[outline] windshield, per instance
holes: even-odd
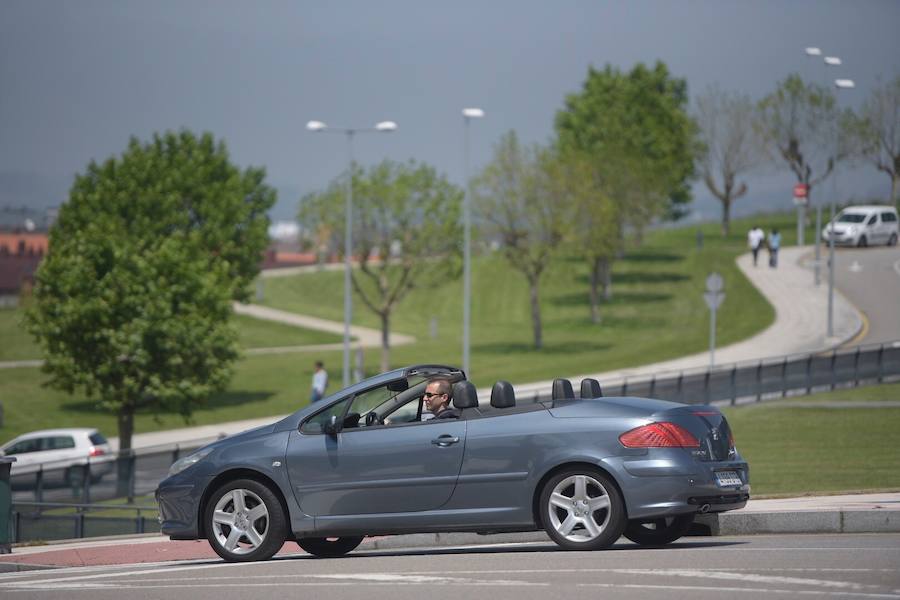
[[[837,217],[837,222],[842,223],[859,223],[863,222],[866,216],[865,214],[857,213],[843,213]]]

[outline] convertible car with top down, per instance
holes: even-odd
[[[583,379],[577,398],[568,379],[556,379],[549,399],[517,399],[511,384],[500,380],[493,387],[489,403],[479,404],[476,388],[459,368],[437,365],[416,365],[387,372],[360,382],[273,423],[213,443],[174,463],[156,491],[162,532],[174,539],[207,539],[215,551],[227,561],[267,560],[289,539],[316,556],[341,556],[355,549],[366,536],[430,532],[507,532],[543,530],[563,549],[592,550],[610,547],[622,535],[639,544],[659,546],[686,535],[696,514],[743,508],[750,493],[748,464],[740,457],[727,421],[716,407],[630,397],[603,397],[597,380]],[[429,418],[425,388],[437,378],[451,386],[455,418]]]

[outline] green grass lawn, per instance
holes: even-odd
[[[900,401],[900,383],[816,394],[804,398],[759,403],[743,407],[732,407],[724,410],[734,433],[738,449],[750,465],[753,495],[795,495],[888,489],[900,489],[900,407],[852,407],[853,402]],[[836,407],[803,406],[822,402],[842,403]]]
[[[240,346],[245,349],[254,348],[292,346],[337,343],[342,342],[342,336],[259,319],[243,315],[235,315],[235,323],[238,329]],[[16,309],[0,309],[0,361],[28,360],[41,358],[40,350],[31,337],[25,330],[22,324],[23,311]]]
[[[746,251],[745,235],[752,221],[735,221],[732,235],[723,240],[717,224],[703,225],[704,246],[698,250],[696,242],[697,226],[648,232],[644,244],[614,264],[612,301],[601,304],[602,323],[592,324],[589,317],[587,265],[581,256],[561,257],[550,266],[541,284],[545,348],[534,351],[527,285],[523,276],[511,268],[499,253],[477,257],[473,263],[472,351],[472,378],[478,386],[488,386],[498,379],[523,382],[646,364],[708,349],[709,314],[702,298],[706,277],[715,270],[724,276],[726,297],[717,324],[717,343],[724,345],[744,339],[767,327],[775,317],[771,307],[734,265],[736,256]],[[391,366],[427,362],[457,364],[461,362],[462,280],[450,280],[440,286],[416,289],[401,303],[392,319],[393,331],[417,336],[418,344],[392,348]],[[343,274],[339,272],[324,272],[266,280],[265,303],[277,308],[342,321]],[[787,244],[794,241],[790,216],[754,217],[766,231],[775,225],[782,230]],[[354,306],[354,323],[378,328],[379,319],[356,298]],[[380,349],[366,351],[367,372],[378,372]],[[432,319],[437,323],[437,337],[430,337]]]

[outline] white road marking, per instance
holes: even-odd
[[[771,583],[812,586],[827,587],[861,590],[868,588],[880,588],[877,586],[850,582],[780,576],[762,575],[751,573],[741,573],[725,571],[711,571],[691,569],[615,569],[614,572],[625,574],[664,576],[699,578],[717,579],[755,583]]]
[[[848,267],[848,270],[854,273],[857,273],[863,270],[862,266],[858,261],[854,260],[852,264]]]
[[[864,593],[843,591],[837,592],[818,590],[801,590],[758,588],[690,586],[631,584],[594,583],[581,583],[576,586],[584,587],[621,588],[666,590],[705,591],[718,595],[722,592],[740,592],[760,594],[811,595],[819,597],[826,596],[834,596],[842,598],[864,598],[894,600],[900,599],[900,595],[884,593]]]

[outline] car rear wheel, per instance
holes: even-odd
[[[637,544],[651,546],[659,546],[671,543],[687,534],[693,524],[695,515],[691,513],[686,515],[642,521],[634,520],[629,522],[624,532],[624,536]]]
[[[305,551],[316,556],[324,558],[333,558],[342,556],[350,552],[359,546],[363,539],[363,536],[354,536],[350,537],[324,538],[301,538],[297,540],[298,545]]]
[[[228,562],[249,562],[269,559],[279,550],[285,541],[287,525],[285,516],[278,498],[268,487],[254,480],[242,479],[224,484],[213,493],[207,504],[205,514],[205,528],[208,540],[214,551]]]
[[[541,519],[546,531],[553,541],[563,548],[570,550],[595,550],[609,547],[620,537],[626,525],[624,503],[617,488],[607,476],[596,470],[584,466],[564,470],[549,479],[543,488],[540,498]]]

